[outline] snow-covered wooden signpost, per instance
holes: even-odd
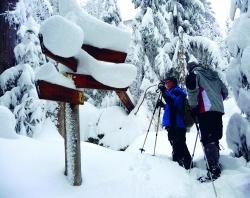
[[[130,34],[110,25],[98,20],[81,10],[79,4],[74,0],[61,0],[59,5],[61,16],[53,16],[46,20],[42,25],[40,31],[40,39],[43,53],[47,56],[70,69],[67,71],[58,71],[53,64],[48,63],[37,72],[37,89],[40,98],[44,99],[65,102],[65,132],[60,132],[64,134],[65,142],[65,173],[72,185],[81,185],[82,181],[81,172],[81,160],[79,114],[79,105],[83,103],[83,92],[77,88],[85,88],[109,90],[115,91],[126,108],[129,113],[135,107],[126,93],[129,86],[136,77],[136,69],[133,65],[124,63],[131,38]]]

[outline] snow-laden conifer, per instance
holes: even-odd
[[[53,8],[48,0],[37,0],[33,1],[29,0],[20,0],[17,4],[15,10],[7,13],[7,20],[18,28],[19,26],[18,35],[18,43],[14,50],[17,65],[12,67],[1,74],[0,81],[1,90],[0,103],[8,108],[14,113],[16,120],[16,125],[15,127],[16,133],[32,137],[36,131],[38,132],[45,118],[49,116],[55,120],[55,113],[56,105],[53,103],[47,103],[44,101],[39,100],[35,85],[35,73],[38,68],[46,62],[45,58],[41,51],[40,42],[38,38],[39,28],[39,23],[53,14]]]
[[[249,37],[250,31],[250,17],[249,13],[250,7],[250,1],[244,0],[232,0],[231,5],[230,17],[234,22],[226,42],[232,57],[230,63],[227,73],[227,79],[231,87],[236,101],[238,105],[242,112],[242,114],[236,114],[231,117],[227,131],[227,142],[229,146],[237,157],[244,156],[249,162],[250,158],[250,129],[250,96],[249,92],[250,88],[250,69],[249,65],[250,59],[250,41]],[[240,16],[236,19],[236,12],[238,9],[240,12]]]
[[[149,1],[145,0],[132,0],[136,8],[140,8],[133,24],[133,43],[127,60],[137,66],[138,70],[137,79],[131,87],[131,91],[136,101],[140,98],[140,96],[144,91],[142,88],[142,83],[146,75],[151,76],[155,76],[154,82],[164,79],[168,76],[174,75],[179,79],[181,84],[184,85],[184,80],[187,73],[185,66],[192,56],[204,67],[219,68],[223,66],[223,61],[220,56],[218,48],[214,42],[210,40],[218,37],[219,35],[218,27],[214,18],[210,3],[206,0],[185,1],[177,0],[162,1],[154,0]],[[147,60],[151,68],[150,70],[146,69]]]

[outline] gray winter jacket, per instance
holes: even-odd
[[[201,67],[195,67],[193,70],[194,74],[196,74],[192,77],[196,79],[190,79],[196,84],[192,87],[195,89],[189,89],[187,86],[188,90],[188,97],[189,103],[192,109],[198,105],[199,111],[199,113],[201,113],[209,111],[215,111],[219,112],[224,113],[224,110],[223,101],[228,95],[228,90],[224,83],[221,80],[216,72],[210,69],[208,69]]]

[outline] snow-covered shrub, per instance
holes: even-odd
[[[235,114],[230,118],[229,123],[227,129],[226,136],[228,145],[230,149],[232,149],[233,152],[236,157],[240,157],[242,156],[248,161],[250,161],[250,126],[248,121],[239,114]]]
[[[0,138],[10,138],[8,139],[16,138],[18,137],[16,133],[15,132],[15,126],[16,122],[14,114],[7,108],[3,106],[0,106],[0,124],[1,128],[0,133]]]
[[[91,104],[87,102],[82,106],[80,106],[80,124],[81,140],[93,143],[109,148],[116,150],[124,150],[133,142],[136,137],[142,133],[137,117],[132,113],[128,116],[121,107],[116,106],[98,109]]]
[[[1,74],[0,79],[0,86],[4,94],[0,98],[0,104],[8,108],[15,114],[16,120],[16,128],[15,126],[16,133],[26,135],[32,137],[33,133],[38,130],[45,117],[45,102],[38,99],[38,98],[34,82],[34,73],[32,68],[27,64],[21,64],[7,70]]]

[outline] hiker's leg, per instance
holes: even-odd
[[[219,162],[219,140],[222,136],[222,114],[218,112],[207,112],[200,116],[199,115],[199,120],[202,139],[202,140],[204,147],[207,160],[208,160],[209,168],[213,178],[215,179],[219,177],[221,172]]]
[[[191,156],[189,152],[188,148],[186,144],[186,129],[178,129],[178,134],[180,151],[180,155],[183,160],[183,164],[186,169],[189,169],[190,167],[191,160]]]

